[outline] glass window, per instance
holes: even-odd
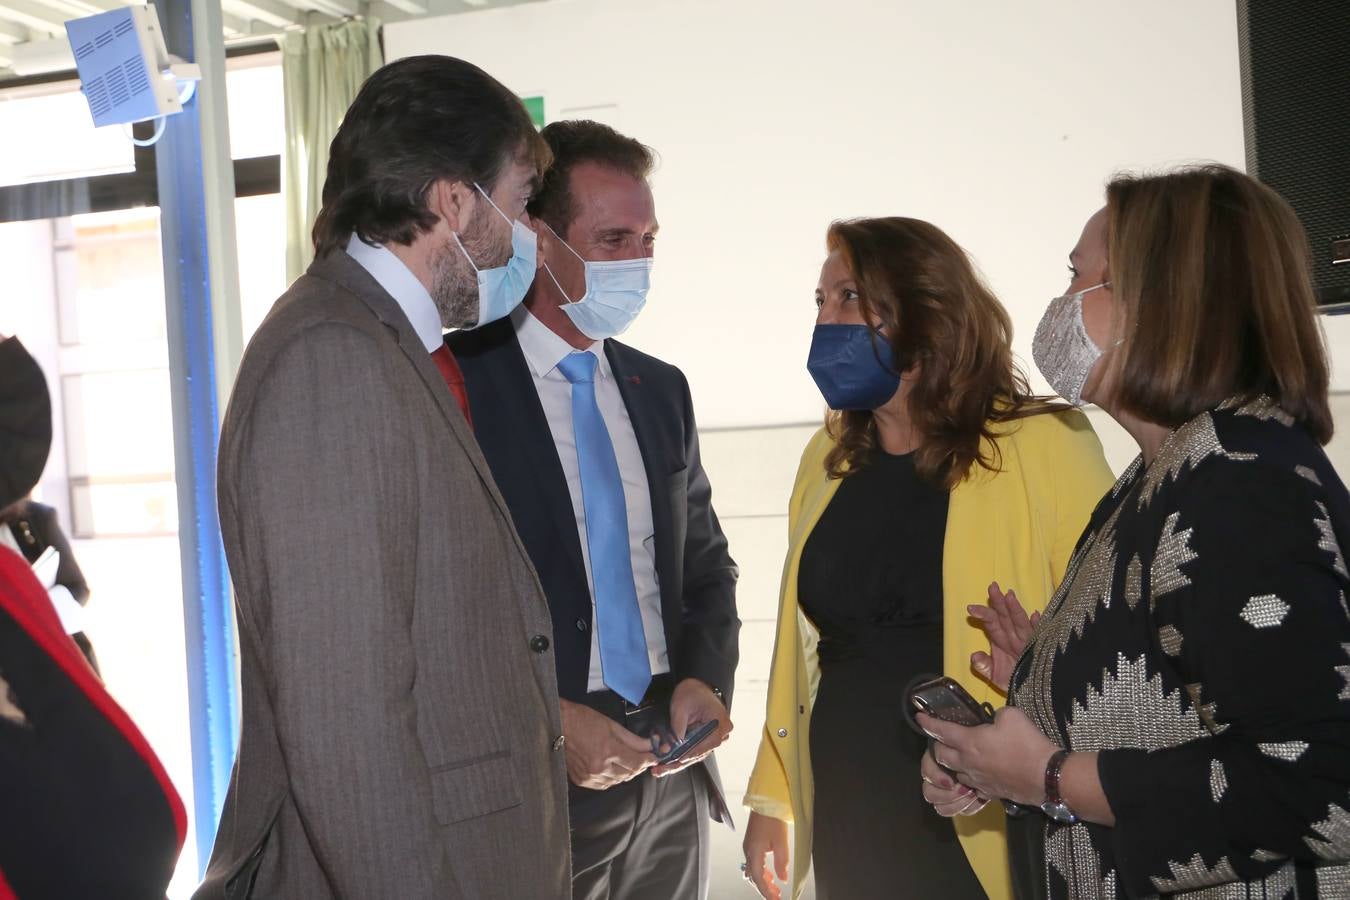
[[[144,208],[84,215],[56,221],[54,257],[57,282],[60,334],[63,345],[164,339],[165,333],[165,304],[158,208]]]
[[[243,341],[247,342],[275,301],[287,287],[286,268],[285,208],[279,193],[237,199],[235,205],[239,282]]]
[[[284,94],[279,52],[234,58],[226,74],[228,117],[232,158],[239,159],[280,155],[284,144]]]
[[[95,129],[89,107],[76,81],[30,89],[15,89],[0,93],[0,152],[0,186],[68,179],[134,171],[133,147],[120,125]]]

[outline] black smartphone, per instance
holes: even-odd
[[[907,705],[914,711],[923,712],[941,720],[967,726],[973,726],[991,723],[994,719],[992,707],[978,702],[956,681],[946,676],[933,676],[915,680],[907,690]],[[911,722],[917,729],[917,723]]]
[[[676,741],[666,753],[658,756],[658,762],[662,765],[667,765],[675,762],[684,757],[691,750],[716,730],[720,720],[714,719],[702,724],[692,731],[687,731],[684,741]]]

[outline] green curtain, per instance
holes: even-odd
[[[287,278],[293,280],[303,274],[313,257],[311,230],[320,205],[330,145],[342,119],[366,78],[384,63],[379,38],[380,22],[375,18],[317,26],[285,34],[279,40],[283,55],[286,142],[283,162],[282,187],[286,208],[287,252]]]

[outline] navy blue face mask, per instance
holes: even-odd
[[[815,326],[807,367],[830,409],[870,411],[882,406],[891,399],[899,388],[901,377],[895,370],[891,345],[885,337],[869,326],[862,324],[824,324]]]

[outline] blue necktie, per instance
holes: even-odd
[[[629,532],[622,480],[614,448],[597,403],[594,381],[598,358],[590,352],[571,352],[557,367],[571,384],[573,426],[579,466],[597,622],[595,623],[605,685],[634,705],[640,704],[652,679],[648,651],[639,609],[629,548]]]

